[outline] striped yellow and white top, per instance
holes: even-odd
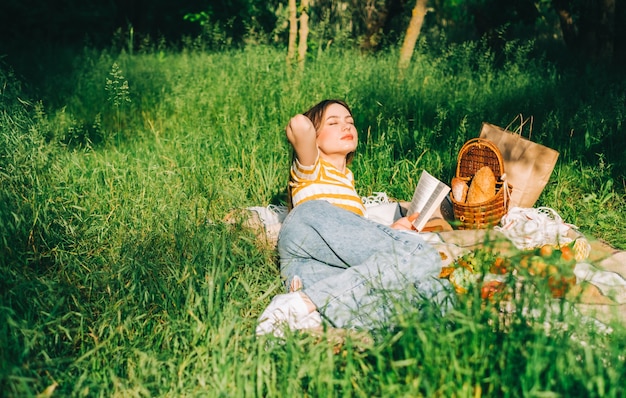
[[[304,202],[311,200],[326,200],[332,204],[350,211],[362,216],[366,216],[366,210],[361,200],[354,187],[354,180],[352,172],[346,168],[345,174],[338,170],[330,163],[318,157],[318,159],[314,165],[310,166],[304,166],[299,163],[297,159],[293,162],[291,170],[291,179],[290,183],[292,199],[292,203],[294,207]]]

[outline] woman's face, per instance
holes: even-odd
[[[323,158],[325,156],[341,155],[345,157],[350,153],[355,151],[358,143],[358,134],[354,124],[353,118],[349,111],[343,106],[339,104],[333,103],[327,107],[324,113],[320,127],[317,132],[317,144]]]

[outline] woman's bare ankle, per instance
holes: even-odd
[[[292,279],[289,286],[289,292],[295,292],[303,289],[303,284],[301,279],[299,276],[295,275]]]

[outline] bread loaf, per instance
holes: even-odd
[[[457,202],[461,203],[465,203],[467,196],[468,190],[469,188],[465,180],[459,177],[454,177],[451,182],[452,188],[452,193],[453,197]]]
[[[488,166],[484,166],[476,172],[469,187],[467,198],[467,203],[472,204],[485,202],[495,196],[496,192],[496,179],[492,170]]]

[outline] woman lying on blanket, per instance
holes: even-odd
[[[441,267],[440,255],[411,229],[413,216],[401,218],[389,227],[366,219],[366,210],[355,190],[353,176],[347,165],[357,147],[358,137],[350,107],[342,100],[324,100],[303,114],[292,117],[286,128],[286,135],[296,154],[291,169],[290,190],[293,208],[284,220],[278,239],[281,274],[285,278],[289,293],[276,295],[260,317],[256,333],[283,336],[285,326],[293,330],[319,328],[323,318],[335,327],[372,329],[384,325],[398,302],[419,299],[442,302],[446,294],[446,281],[438,278]]]

